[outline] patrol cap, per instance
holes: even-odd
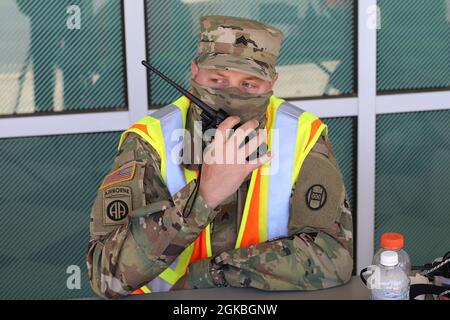
[[[283,33],[275,27],[253,20],[224,16],[205,16],[200,19],[200,30],[201,30],[197,61],[200,67],[212,69],[223,69],[244,72],[266,80],[273,80],[276,72],[275,68],[277,56],[279,55],[281,44],[283,37]]]

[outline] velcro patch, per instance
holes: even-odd
[[[104,225],[115,225],[122,224],[127,221],[125,219],[129,213],[132,209],[132,195],[131,188],[118,186],[109,188],[103,191],[103,221]]]
[[[133,179],[136,169],[136,164],[137,163],[133,162],[129,164],[127,164],[113,171],[108,175],[105,178],[101,186],[100,185],[100,190],[102,190],[110,186],[115,185],[115,184]]]

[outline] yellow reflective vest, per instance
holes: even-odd
[[[293,186],[299,175],[301,167],[306,157],[324,130],[327,131],[327,126],[320,121],[317,117],[281,99],[272,96],[266,111],[266,127],[268,134],[268,150],[278,150],[273,153],[271,161],[253,171],[235,247],[239,248],[267,241],[288,235],[289,201]],[[173,195],[196,177],[196,173],[171,160],[172,153],[180,142],[172,138],[172,132],[177,129],[184,129],[186,124],[186,117],[191,102],[184,96],[171,104],[139,120],[122,134],[119,145],[119,149],[128,133],[134,133],[138,135],[150,144],[160,156],[161,162],[161,175],[171,195]],[[189,264],[212,256],[210,226],[208,225],[194,242],[185,249],[169,267],[156,278],[132,293],[136,294],[163,291],[167,291],[185,274]]]

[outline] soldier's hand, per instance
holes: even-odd
[[[247,158],[257,150],[260,145],[267,142],[267,134],[265,130],[259,130],[257,134],[244,144],[245,138],[257,129],[259,125],[258,121],[254,120],[250,120],[242,125],[227,139],[232,128],[240,122],[239,117],[233,116],[224,120],[219,126],[217,130],[213,142],[205,149],[199,192],[209,207],[214,208],[236,191],[248,175],[254,170],[270,160],[270,154],[268,153],[248,162]]]

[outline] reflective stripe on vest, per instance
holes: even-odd
[[[243,215],[235,247],[239,248],[288,235],[289,201],[293,185],[299,175],[301,166],[304,160],[326,127],[316,116],[304,111],[285,101],[272,96],[266,113],[267,117],[268,143],[269,150],[278,150],[272,156],[272,160],[253,172],[251,178]],[[191,102],[184,96],[173,103],[136,122],[133,126],[122,134],[119,147],[128,133],[132,132],[137,134],[149,143],[157,152],[161,159],[161,175],[172,196],[188,183],[196,177],[196,173],[185,168],[173,160],[172,154],[180,144],[181,140],[172,139],[173,130],[185,128],[187,111]],[[209,224],[194,242],[183,251],[180,255],[162,274],[133,293],[144,293],[160,291],[168,291],[176,281],[184,275],[189,264],[198,260],[212,256],[211,248],[210,229]]]
[[[259,243],[288,235],[288,223],[290,210],[289,204],[292,188],[298,177],[304,160],[322,133],[327,127],[315,116],[310,113],[306,112],[283,100],[272,97],[267,113],[268,145],[270,150],[277,150],[272,156],[272,161],[255,170],[252,174],[241,223],[235,247],[239,248]]]

